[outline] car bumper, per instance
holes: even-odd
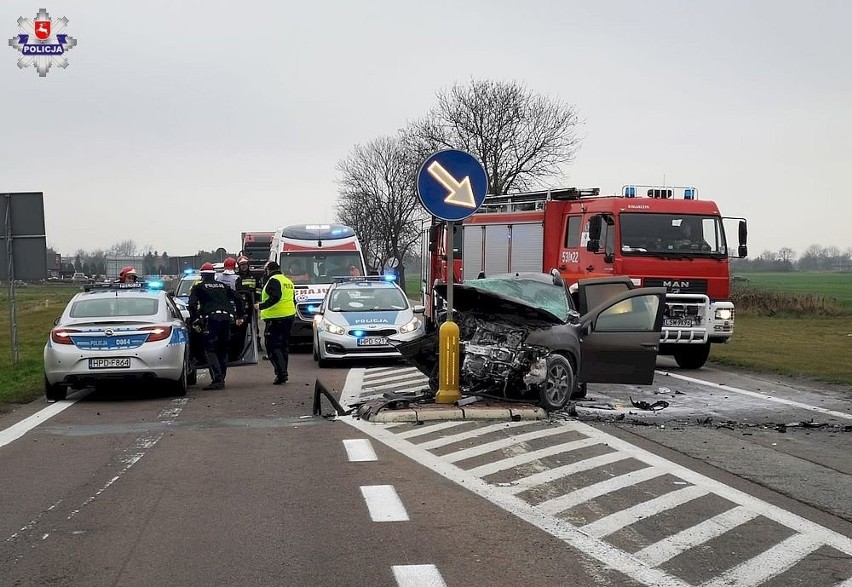
[[[70,345],[59,345],[51,344],[44,347],[44,370],[46,379],[50,384],[65,383],[74,386],[83,386],[98,381],[128,380],[152,378],[178,380],[183,369],[186,348],[184,344],[163,345],[147,349],[138,348],[121,351],[94,351],[82,350]],[[89,359],[113,358],[126,357],[130,359],[130,366],[125,368],[91,369],[89,365]]]
[[[348,334],[336,335],[322,330],[318,335],[318,353],[321,359],[392,358],[401,358],[400,352],[391,344],[379,346],[359,346],[356,338]],[[419,330],[405,334],[392,334],[393,341],[406,342],[415,340],[425,335],[425,331],[421,326]]]

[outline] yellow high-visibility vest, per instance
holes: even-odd
[[[281,291],[281,298],[277,303],[270,307],[260,311],[260,318],[263,320],[275,318],[282,318],[295,315],[296,311],[294,299],[294,285],[288,278],[280,274],[271,275],[264,286],[261,297],[261,304],[266,302],[269,298],[267,291],[268,284],[273,279],[279,282]]]

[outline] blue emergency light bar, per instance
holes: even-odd
[[[185,275],[189,275],[195,273],[196,271],[197,270],[190,268],[188,268],[183,271],[183,272]]]
[[[697,199],[697,189],[693,187],[657,186],[624,185],[622,188],[622,196],[628,198],[633,198],[637,197],[637,188],[647,188],[647,197],[658,199],[670,199],[674,197],[676,190],[683,190],[683,199],[688,200],[693,200]]]
[[[84,286],[83,290],[87,292],[95,290],[111,291],[124,290],[161,290],[164,286],[164,282],[160,280],[150,280],[152,281],[141,282],[119,283],[121,282],[109,283],[97,283]]]
[[[355,282],[373,282],[380,281],[391,282],[397,279],[395,275],[385,275],[381,276],[375,275],[370,275],[368,276],[335,276],[332,278],[334,283]]]

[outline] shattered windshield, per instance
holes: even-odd
[[[463,285],[499,294],[506,297],[543,310],[555,316],[564,322],[569,321],[567,292],[563,286],[530,279],[508,278],[484,278],[464,282]]]
[[[721,218],[717,216],[705,215],[666,214],[648,213],[621,213],[620,218],[621,251],[626,254],[635,254],[686,253],[698,255],[728,255]]]

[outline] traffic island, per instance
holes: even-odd
[[[402,422],[417,423],[429,421],[472,420],[500,420],[511,421],[548,419],[548,413],[539,407],[532,405],[492,401],[479,403],[475,406],[467,405],[404,402],[397,399],[393,400],[380,399],[367,402],[358,407],[353,416],[367,421],[379,423],[398,423]]]

